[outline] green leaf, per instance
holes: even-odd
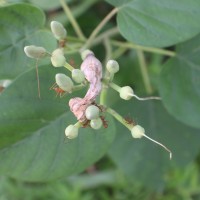
[[[9,4],[20,3],[25,3],[26,0],[1,0],[0,2],[0,6],[4,6]]]
[[[121,34],[128,40],[141,45],[147,46],[164,47],[172,45],[186,40],[187,39],[191,38],[200,32],[200,26],[199,22],[200,14],[200,1],[192,0],[166,0],[126,0],[124,1],[106,0],[115,6],[119,7],[119,11],[117,17],[117,21]]]
[[[89,128],[79,128],[80,133],[79,137],[73,140],[65,140],[64,129],[70,124],[78,122],[69,110],[68,102],[72,95],[62,98],[55,98],[55,92],[48,89],[54,84],[54,75],[59,71],[49,66],[39,67],[41,93],[41,99],[38,98],[37,89],[37,84],[35,70],[31,70],[18,77],[0,96],[0,155],[2,162],[0,166],[0,175],[6,175],[28,181],[45,181],[79,172],[83,170],[104,155],[107,149],[111,144],[113,140],[115,132],[115,126],[111,118],[106,118],[109,122],[109,128],[96,131]],[[72,97],[84,96],[77,92]]]
[[[14,5],[2,7],[0,9],[0,39],[1,37],[0,45],[0,64],[1,62],[0,71],[0,79],[12,79],[30,68],[35,66],[35,60],[27,57],[24,52],[24,46],[28,45],[32,45],[32,44],[45,47],[49,51],[53,50],[56,46],[56,42],[51,33],[47,31],[41,30],[44,25],[45,19],[44,13],[39,9],[35,7],[25,4],[14,4]],[[50,62],[46,60],[38,63],[42,64]]]
[[[41,0],[43,1],[39,0],[29,0],[29,2],[38,6],[46,10],[55,9],[61,7],[61,4],[59,0],[55,1],[56,0]],[[68,1],[68,3],[72,1],[73,0],[66,0],[67,3]]]
[[[164,144],[172,151],[173,155],[172,160],[169,160],[169,154],[161,147],[143,137],[142,139],[133,139],[129,130],[120,124],[116,122],[117,134],[109,153],[110,156],[117,165],[135,184],[139,183],[149,187],[160,189],[164,183],[164,178],[166,174],[172,166],[179,166],[183,167],[193,160],[199,151],[199,138],[200,140],[199,130],[185,126],[172,118],[163,107],[161,103],[157,101],[139,102],[135,99],[134,102],[128,101],[130,102],[121,103],[116,105],[117,111],[125,117],[133,117],[136,123],[144,127],[146,131],[145,134],[154,139]]]
[[[176,58],[171,58],[163,67],[160,77],[159,91],[163,99],[164,104],[169,112],[177,119],[193,127],[200,128],[200,114],[199,116],[200,110],[200,55],[200,34],[191,40],[177,46],[177,54],[178,54]]]

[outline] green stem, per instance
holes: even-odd
[[[78,6],[74,6],[74,9],[72,9],[73,13],[73,16],[77,17],[87,12],[88,9],[94,4],[100,0],[87,0],[85,1],[78,1],[81,2],[76,5]]]
[[[105,38],[109,38],[114,36],[115,35],[119,34],[118,28],[116,27],[114,28],[112,28],[99,35],[96,39],[94,39],[92,44],[91,45],[91,46],[95,46],[102,42]],[[67,42],[75,42],[81,45],[82,44],[86,41],[86,39],[82,39],[71,36],[67,36]],[[126,48],[122,48],[125,49],[126,51]]]
[[[72,43],[69,44],[68,42],[67,49],[72,50],[78,50],[76,49],[80,48],[81,45],[78,43],[74,43],[70,44]]]
[[[104,41],[103,41],[106,52],[105,59],[105,65],[107,61],[111,58],[112,50],[112,49],[109,38],[107,37],[105,37]]]
[[[85,87],[87,85],[85,84],[79,84],[81,85],[77,85],[73,87],[73,91],[77,91]]]
[[[102,88],[100,96],[100,104],[105,106],[106,105],[107,97],[108,88],[109,74],[107,70],[105,70],[105,73],[104,78],[102,82]]]
[[[78,128],[82,127],[82,125],[79,121],[73,125],[76,126]]]
[[[106,103],[107,94],[108,90],[108,83],[110,79],[111,78],[109,73],[105,67],[104,81],[105,79],[104,83],[102,80],[102,84],[103,84],[101,93],[100,98],[100,103],[101,105],[105,105]],[[106,52],[105,61],[105,63],[109,60],[111,56],[112,50],[109,39],[108,38],[107,36],[104,40],[104,44]]]
[[[119,48],[114,51],[113,51],[112,55],[112,59],[116,59],[120,57],[122,55],[127,51],[127,48],[121,47],[119,47]]]
[[[148,76],[147,66],[143,51],[139,50],[135,51],[137,52],[138,57],[141,71],[144,84],[146,92],[149,94],[151,94],[153,91],[150,81],[149,74]]]
[[[60,0],[60,2],[63,8],[71,23],[76,33],[80,39],[85,39],[85,37],[79,25],[73,15],[70,9],[65,1],[66,0]]]
[[[88,48],[91,44],[95,38],[96,36],[107,22],[118,12],[118,8],[114,8],[100,23],[93,31],[85,44],[82,48],[81,51],[83,51],[83,50]]]
[[[120,92],[121,88],[121,87],[116,84],[112,82],[108,85],[110,85],[110,87],[118,92]]]
[[[127,42],[123,42],[117,41],[112,40],[111,43],[113,45],[126,48],[133,49],[142,50],[148,52],[160,54],[172,57],[176,56],[176,53],[172,51],[156,48],[150,47],[146,47],[142,46]]]
[[[115,27],[116,28],[112,28],[99,35],[93,42],[91,45],[91,46],[95,46],[97,45],[107,38],[109,38],[119,33],[117,28]],[[71,36],[67,36],[67,42],[76,42],[78,46],[79,44],[80,46],[87,40],[85,40]],[[110,44],[110,39],[109,42]],[[76,51],[77,53],[77,50]]]
[[[66,37],[67,41],[80,43],[84,43],[85,41],[85,39],[81,39],[76,37],[70,36],[67,35],[67,39]]]
[[[134,125],[126,123],[125,119],[119,114],[114,110],[110,108],[106,108],[106,111],[110,114],[117,120],[130,130],[134,127],[132,126]]]
[[[114,28],[112,28],[99,35],[100,36],[96,37],[97,38],[93,40],[92,46],[94,46],[102,42],[103,39],[104,41],[104,38],[109,38],[114,36],[115,35],[119,34],[118,28],[116,27]]]
[[[105,88],[104,84],[103,87],[103,88],[100,95],[100,104],[104,106],[106,105],[107,95],[107,89],[109,88]]]
[[[66,62],[64,65],[64,67],[70,71],[71,71],[75,68],[73,67],[68,63]]]
[[[98,45],[100,43],[107,37],[109,38],[119,33],[117,28],[112,28],[108,30],[101,34],[95,39],[91,45],[94,46]],[[82,44],[86,41],[86,39],[82,39],[75,37],[71,36],[67,36],[67,41],[70,42],[74,42]]]
[[[65,50],[65,54],[68,55],[72,54],[79,53],[79,49],[75,49],[73,50]]]
[[[70,6],[71,13],[72,12],[74,17],[77,18],[86,13],[89,8],[90,10],[90,7],[94,4],[100,0],[88,0],[84,1],[78,1],[81,2],[71,8]],[[66,20],[66,23],[69,23],[68,17]],[[51,22],[52,18],[50,15],[50,20]]]

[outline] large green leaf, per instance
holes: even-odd
[[[115,126],[111,118],[107,118],[109,122],[109,128],[105,129],[103,128],[96,132],[90,128],[81,128],[79,137],[73,140],[69,140],[65,141],[64,130],[70,124],[76,123],[76,119],[69,110],[68,101],[71,96],[60,99],[55,97],[55,92],[49,90],[50,86],[54,83],[54,77],[57,70],[49,66],[39,68],[41,91],[41,99],[38,98],[37,89],[37,84],[35,70],[31,70],[18,77],[0,96],[0,157],[1,161],[0,170],[1,175],[5,174],[19,179],[30,181],[44,181],[49,180],[79,172],[100,158],[106,151],[112,142],[115,132]],[[72,95],[74,96],[80,96],[80,92]]]
[[[177,46],[177,57],[169,60],[163,67],[160,77],[160,83],[159,85],[160,89],[160,93],[163,99],[164,104],[170,113],[177,119],[185,123],[194,127],[200,128],[200,67],[200,34],[191,40]]]
[[[200,26],[199,22],[200,14],[200,1],[194,0],[166,0],[127,0],[123,1],[117,0],[106,0],[115,6],[119,7],[119,11],[117,17],[117,21],[121,34],[128,40],[138,44],[148,46],[163,47],[172,45],[183,41],[187,39],[191,38],[200,32]]]
[[[173,157],[171,161],[169,159],[169,154],[159,146],[144,138],[140,139],[133,139],[129,130],[119,124],[117,126],[117,135],[109,152],[109,154],[114,161],[134,183],[141,183],[146,186],[160,189],[164,183],[164,177],[168,171],[172,166],[179,166],[183,167],[195,158],[199,151],[199,138],[200,140],[199,130],[188,127],[176,121],[166,112],[161,103],[157,101],[139,102],[136,100],[122,103],[116,105],[118,111],[124,116],[132,116],[136,122],[144,127],[147,135],[165,144],[173,153]]]
[[[47,31],[41,30],[44,25],[45,19],[44,13],[39,9],[35,7],[25,4],[14,4],[14,5],[2,7],[0,9],[0,39],[1,37],[0,44],[0,64],[1,62],[0,71],[0,79],[12,79],[35,65],[35,60],[32,59],[27,66],[27,61],[31,60],[25,56],[24,51],[24,46],[33,44],[36,45],[43,46],[49,51],[53,50],[56,46],[56,42],[51,33]],[[41,63],[47,63],[47,60],[40,62]]]

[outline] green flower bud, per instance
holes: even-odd
[[[120,97],[125,100],[130,100],[132,98],[134,93],[132,88],[129,86],[123,86],[125,87],[121,87],[119,91]]]
[[[99,112],[100,112],[98,107],[94,105],[89,105],[91,106],[88,106],[85,112],[85,115],[88,120],[90,120],[97,119],[99,116]]]
[[[91,54],[94,55],[94,54],[91,50],[87,49],[88,50],[84,50],[81,54],[82,61],[83,59],[84,61],[86,57]]]
[[[57,75],[56,73],[55,79],[58,86],[63,90],[70,93],[72,90],[74,86],[74,85],[70,77],[66,76],[65,74],[59,73]]]
[[[12,83],[12,80],[7,79],[3,81],[2,85],[5,89],[6,88]]]
[[[66,60],[63,53],[62,49],[57,49],[52,52],[51,61],[53,66],[56,67],[60,67],[64,66],[64,65],[66,62]]]
[[[47,54],[47,53],[46,49],[42,47],[38,47],[33,45],[29,46],[25,46],[24,48],[24,51],[27,56],[31,58],[35,58],[36,59],[45,57]]]
[[[73,125],[69,125],[65,130],[65,134],[68,139],[73,139],[77,137],[78,135],[78,130],[79,128],[77,126]]]
[[[140,138],[144,136],[145,134],[145,129],[139,125],[134,126],[131,130],[131,133],[133,138]]]
[[[131,130],[131,133],[133,138],[140,138],[144,137],[155,143],[159,145],[167,151],[169,152],[170,161],[172,158],[172,154],[171,150],[170,150],[165,146],[161,143],[151,138],[145,134],[145,129],[139,125],[134,126]]]
[[[81,70],[77,69],[73,69],[72,72],[72,76],[73,80],[77,83],[81,83],[85,80],[85,76],[83,72]]]
[[[112,74],[113,74],[119,71],[119,65],[117,61],[113,60],[109,60],[106,65],[107,70]]]
[[[51,30],[54,35],[54,36],[57,40],[61,40],[65,39],[67,35],[67,31],[66,30],[61,23],[56,21],[52,21],[50,25],[51,26]]]
[[[95,119],[92,119],[90,122],[90,124],[91,128],[92,128],[96,130],[101,128],[102,124],[102,120],[99,118]]]

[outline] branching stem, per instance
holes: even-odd
[[[85,37],[79,25],[73,15],[70,9],[65,1],[66,0],[60,0],[61,6],[62,4],[63,9],[68,17],[76,33],[80,39],[85,39]]]
[[[105,61],[105,65],[106,63],[110,58],[111,60],[112,49],[109,38],[107,37],[105,37],[105,39],[103,41],[106,52]]]
[[[120,92],[121,87],[116,84],[112,82],[108,85],[110,85],[110,87],[118,92]]]
[[[102,89],[100,97],[100,104],[104,105],[106,104],[106,100],[108,89],[108,85],[107,85],[108,83],[106,82],[109,82],[109,77],[110,79],[109,73],[105,67],[105,71],[104,69],[105,72],[104,77],[105,82],[102,81]],[[105,65],[107,61],[111,58],[112,50],[110,43],[110,41],[107,36],[104,40],[104,44],[106,52],[105,61]]]
[[[70,71],[71,71],[75,68],[73,67],[68,63],[66,62],[64,66],[66,68]]]
[[[160,54],[172,57],[176,56],[176,53],[175,52],[163,49],[155,48],[151,47],[147,47],[138,45],[128,42],[123,42],[112,40],[111,39],[111,44],[116,46],[123,47],[129,49],[133,49],[142,50],[148,52]]]
[[[94,42],[93,41],[98,33],[99,33],[105,24],[118,12],[118,8],[114,8],[100,23],[93,31],[85,44],[82,48],[81,50],[82,52],[85,48],[86,49],[92,45],[90,44]]]
[[[110,114],[117,120],[121,123],[131,131],[131,130],[133,127],[133,125],[131,124],[126,123],[125,119],[119,114],[114,110],[110,108],[106,108],[106,111]]]
[[[116,59],[120,57],[122,55],[127,51],[127,48],[121,47],[119,47],[119,48],[114,51],[113,51],[112,55],[112,59]]]
[[[137,50],[137,52],[136,50],[139,61],[141,72],[145,88],[146,92],[149,94],[151,94],[153,91],[150,81],[149,74],[148,76],[147,66],[143,51],[141,50]]]
[[[91,45],[94,46],[100,43],[102,43],[100,42],[106,38],[109,38],[118,34],[119,34],[118,28],[116,27],[114,28],[112,28],[104,32],[97,37],[95,38],[97,39],[94,39]]]

